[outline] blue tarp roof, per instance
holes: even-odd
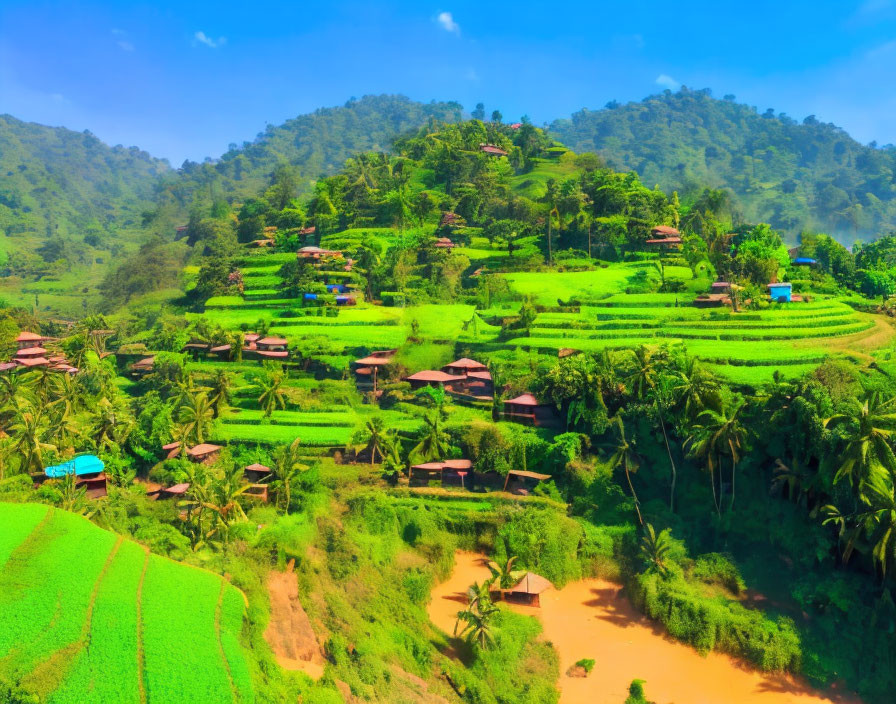
[[[793,260],[793,264],[807,264],[809,265],[817,263],[815,259],[804,257],[799,257]]]
[[[316,300],[317,298],[317,294],[311,293],[305,293],[304,295],[304,299],[307,300]]]
[[[44,469],[46,476],[53,478],[59,478],[72,473],[78,476],[97,473],[103,471],[105,465],[99,458],[94,455],[89,454],[78,456],[66,462],[48,467]]]

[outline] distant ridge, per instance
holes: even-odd
[[[747,221],[766,221],[794,236],[803,228],[818,229],[838,236],[844,242],[873,238],[896,227],[896,149],[890,145],[881,149],[860,144],[837,126],[820,122],[812,115],[799,122],[770,109],[764,113],[734,100],[734,95],[715,100],[708,90],[693,91],[683,87],[678,93],[666,92],[623,105],[612,103],[602,110],[581,110],[568,119],[555,120],[550,127],[552,134],[575,151],[597,151],[614,168],[636,170],[646,184],[658,184],[665,190],[679,190],[683,196],[705,185],[732,190]]]

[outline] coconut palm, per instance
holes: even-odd
[[[183,428],[185,435],[184,440],[189,443],[203,444],[210,433],[213,422],[214,414],[213,404],[205,392],[199,392],[186,397],[179,409],[178,418]]]
[[[645,530],[640,546],[641,554],[648,564],[648,571],[655,571],[662,576],[668,575],[668,567],[666,563],[671,547],[670,529],[666,528],[657,534],[652,525],[649,523],[644,526]]]
[[[112,401],[103,397],[96,405],[92,412],[93,420],[90,429],[90,436],[95,447],[100,450],[112,446],[120,446],[124,443],[133,427],[133,422],[128,414],[127,409],[123,407],[121,401]]]
[[[455,636],[459,635],[472,644],[476,644],[481,648],[485,649],[493,640],[491,623],[498,610],[487,595],[482,595],[482,585],[474,585],[468,593],[470,600],[466,609],[458,612],[454,632]],[[460,628],[461,623],[465,624],[463,628]]]
[[[291,444],[278,447],[273,454],[271,487],[276,492],[279,504],[282,497],[284,510],[288,515],[291,502],[292,490],[300,475],[309,468],[302,463],[299,452],[300,441],[297,437]]]
[[[210,481],[205,485],[199,498],[200,506],[210,512],[214,517],[216,525],[214,529],[226,542],[229,534],[229,530],[232,524],[248,520],[239,500],[240,496],[250,487],[243,482],[242,471],[236,466],[212,476]]]
[[[381,471],[384,478],[392,484],[396,483],[399,477],[405,469],[405,463],[402,457],[402,447],[401,442],[396,433],[387,431],[383,435],[380,442],[381,462]]]
[[[213,417],[216,418],[220,416],[223,410],[227,409],[231,402],[232,377],[225,369],[218,369],[212,381],[209,394],[213,412]]]
[[[487,566],[492,575],[492,582],[496,583],[499,589],[502,601],[504,597],[504,591],[513,587],[517,581],[518,577],[518,573],[513,568],[518,557],[512,556],[502,563],[490,561]]]
[[[640,510],[640,504],[631,479],[631,474],[636,473],[640,465],[640,461],[634,446],[630,444],[626,438],[624,425],[621,417],[617,415],[610,421],[616,429],[617,436],[614,446],[614,451],[609,462],[613,469],[622,467],[632,495],[639,524],[643,526],[644,522]]]
[[[255,379],[255,385],[259,394],[257,399],[265,418],[269,418],[278,407],[281,409],[285,408],[285,404],[286,394],[282,387],[284,376],[283,372],[279,370],[270,370],[266,374]]]
[[[703,460],[709,472],[717,513],[721,514],[721,504],[716,490],[715,469],[721,467],[721,457],[726,454],[731,457],[731,492],[730,509],[734,508],[736,468],[747,432],[739,420],[739,415],[744,406],[742,402],[731,408],[718,411],[707,409],[699,415],[686,444],[692,457]]]
[[[17,410],[9,427],[9,433],[15,440],[15,450],[21,455],[23,468],[27,471],[37,472],[43,470],[43,455],[45,451],[56,449],[54,445],[46,441],[48,432],[46,418],[39,409],[24,405]]]
[[[848,479],[860,497],[865,498],[865,486],[876,472],[884,470],[891,475],[896,475],[896,457],[890,444],[896,427],[896,397],[882,401],[877,393],[867,395],[863,401],[852,399],[848,412],[837,414],[824,421],[825,428],[848,423],[846,444],[834,478],[835,483],[844,478]]]
[[[437,409],[424,416],[421,439],[411,452],[411,457],[416,461],[426,462],[442,458],[447,455],[449,447],[448,437],[442,426],[443,422],[441,412]]]
[[[669,460],[671,473],[670,490],[670,510],[674,510],[675,489],[677,481],[677,470],[671,450],[669,439],[664,420],[661,401],[659,383],[664,359],[664,355],[644,344],[632,351],[635,363],[629,376],[633,395],[640,401],[647,401],[652,397],[656,410]]]
[[[721,404],[718,380],[702,364],[696,357],[687,357],[679,369],[675,374],[671,391],[674,399],[675,407],[683,413],[685,419],[693,420],[704,410],[708,408],[718,410]]]
[[[889,568],[896,559],[896,494],[891,476],[881,472],[874,472],[866,479],[864,500],[868,506],[850,514],[843,514],[834,506],[826,506],[822,509],[826,516],[824,524],[833,523],[839,527],[841,542],[845,540],[842,556],[844,563],[848,561],[858,541],[864,538],[870,543],[872,559],[885,580]]]
[[[364,431],[367,436],[366,450],[370,452],[370,465],[372,466],[376,460],[376,454],[379,453],[381,458],[385,457],[381,448],[386,431],[383,419],[379,416],[374,416],[365,423]]]

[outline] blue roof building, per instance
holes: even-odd
[[[792,285],[788,282],[783,283],[771,283],[767,285],[768,287],[770,297],[772,301],[781,302],[791,302],[792,298]]]
[[[78,476],[97,474],[103,471],[105,466],[103,462],[97,456],[90,454],[85,454],[76,457],[69,461],[48,467],[44,470],[47,477],[52,478],[59,478],[71,474]]]

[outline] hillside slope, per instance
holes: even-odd
[[[51,127],[21,121],[8,115],[0,116],[0,231],[13,238],[36,234],[42,237],[51,235],[72,236],[80,240],[92,233],[102,238],[123,227],[138,225],[141,210],[151,203],[158,177],[171,170],[168,164],[135,147],[109,146],[88,132],[77,132],[61,127]]]
[[[82,702],[152,702],[195,701],[228,703],[253,700],[251,677],[239,639],[245,605],[241,593],[218,576],[150,553],[141,546],[100,528],[79,516],[39,504],[0,504],[0,693],[7,686],[55,704]]]
[[[420,103],[400,95],[378,95],[352,99],[342,106],[319,109],[312,113],[301,115],[278,126],[270,126],[252,142],[245,142],[222,155],[219,160],[200,164],[188,162],[181,167],[181,179],[169,183],[172,192],[184,203],[199,188],[214,184],[218,195],[238,200],[255,194],[268,183],[272,172],[279,163],[288,163],[296,167],[300,187],[306,191],[311,180],[332,173],[341,168],[346,159],[359,152],[389,150],[394,137],[424,124],[430,120],[453,121],[460,119],[462,106],[455,102],[440,102]]]
[[[801,123],[772,111],[761,113],[732,99],[716,100],[708,92],[683,89],[676,93],[667,92],[623,105],[611,104],[599,111],[582,110],[551,125],[552,134],[576,151],[597,151],[615,168],[636,170],[645,182],[687,193],[705,185],[732,189],[747,221],[765,221],[793,235],[806,228],[817,228],[836,235],[845,242],[877,235],[892,229],[896,220],[896,149],[861,145],[840,128],[808,117]]]

